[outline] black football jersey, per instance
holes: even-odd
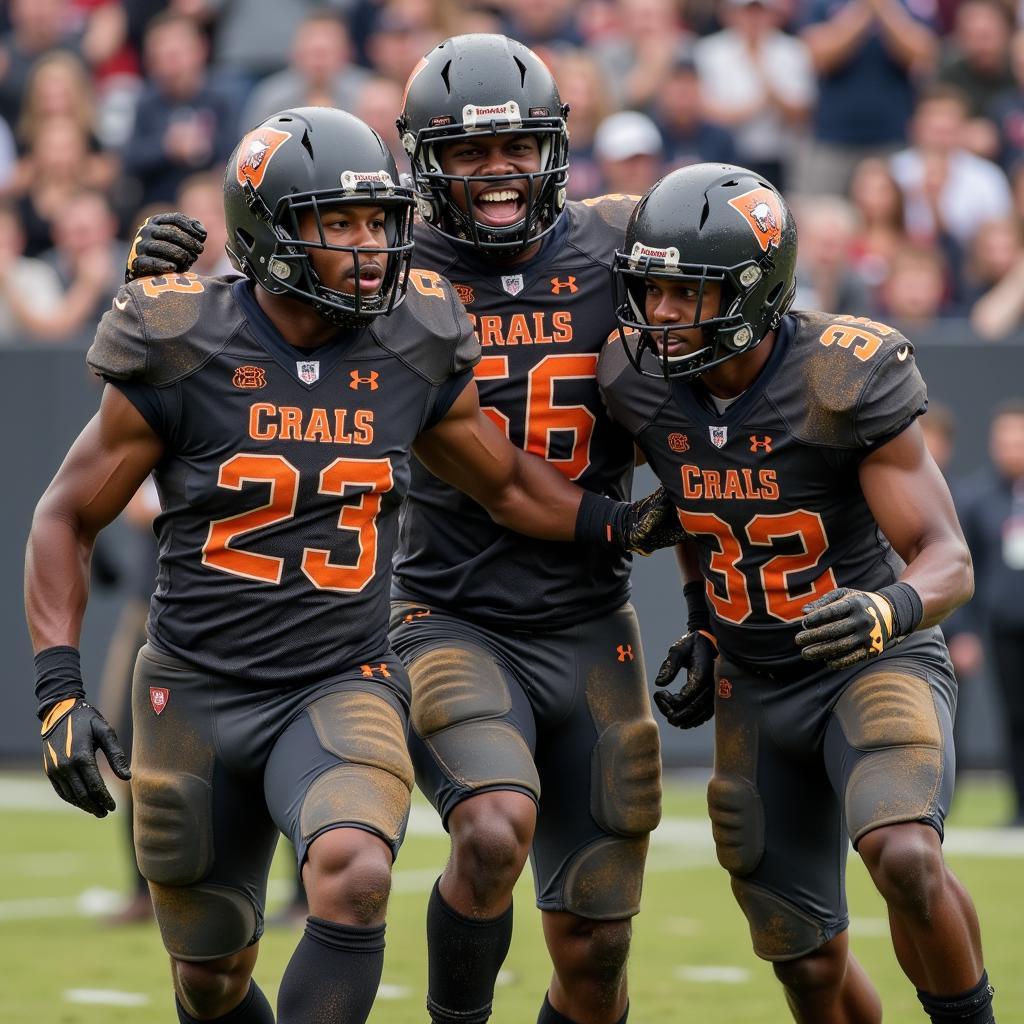
[[[200,668],[251,682],[255,688],[288,686],[326,679],[385,653],[391,562],[396,539],[398,512],[409,485],[412,442],[439,420],[469,380],[480,350],[462,308],[447,284],[428,271],[420,271],[403,305],[365,330],[342,332],[324,347],[302,351],[289,346],[260,308],[247,281],[236,278],[199,278],[192,274],[138,281],[122,288],[101,323],[87,359],[91,367],[125,392],[165,443],[165,454],[154,473],[163,509],[155,524],[160,549],[159,574],[148,625],[151,640],[168,652]]]
[[[606,415],[595,380],[598,355],[615,324],[610,293],[610,264],[636,200],[628,196],[611,196],[571,203],[535,259],[525,265],[503,268],[448,240],[424,224],[416,227],[416,262],[447,277],[476,327],[483,357],[474,369],[482,408],[516,445],[546,459],[581,487],[622,500],[630,496],[634,455],[631,438]],[[620,606],[628,597],[629,557],[583,545],[533,540],[498,526],[480,506],[416,464],[405,510],[395,570],[396,597],[441,606],[481,621],[514,624],[522,628],[563,627]]]
[[[926,408],[926,392],[908,340],[891,327],[864,319],[801,311],[785,318],[765,367],[753,386],[719,415],[700,385],[642,377],[628,362],[620,341],[609,342],[602,354],[599,373],[602,392],[613,416],[629,429],[676,504],[684,527],[697,546],[715,633],[723,652],[755,666],[798,667],[803,663],[794,640],[805,604],[841,586],[873,591],[894,581],[905,566],[877,526],[858,483],[858,465],[865,455],[906,428]]]

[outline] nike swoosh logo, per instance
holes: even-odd
[[[121,300],[115,297],[113,301],[114,306],[120,311],[124,311],[127,307],[129,303],[128,299]]]
[[[909,354],[909,347],[905,345],[900,348],[897,352],[897,359],[901,362],[905,361]]]

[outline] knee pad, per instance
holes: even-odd
[[[716,772],[709,784],[707,793],[709,813],[719,864],[735,877],[747,875],[754,871],[763,857],[765,845],[765,832],[763,804],[754,784],[748,779],[736,774]]]
[[[512,702],[505,679],[493,659],[482,650],[466,646],[433,649],[414,660],[408,668],[413,690],[412,721],[413,727],[442,769],[457,784],[470,790],[506,784],[524,789],[539,800],[540,782],[532,755],[524,739],[512,725],[501,718],[511,710]]]
[[[198,881],[208,872],[213,863],[212,816],[212,790],[207,780],[188,773],[137,769],[132,780],[134,836],[139,870],[148,881],[171,886],[186,886]]]
[[[401,839],[409,812],[413,770],[406,743],[404,722],[393,706],[382,698],[364,691],[343,691],[326,695],[313,702],[307,709],[320,745],[344,762],[324,771],[307,790],[300,813],[300,826],[303,837],[307,841],[327,827],[343,823],[367,826],[395,847]]]
[[[586,700],[598,734],[591,761],[591,812],[598,824],[608,831],[627,837],[648,835],[661,819],[661,782],[660,737],[651,713],[643,673],[632,676],[632,686],[624,685],[622,678],[597,668],[588,675],[586,682]]]
[[[198,885],[184,887],[150,884],[154,908],[164,946],[173,958],[184,961],[201,962],[232,955],[251,945],[260,938],[261,921],[251,900],[240,892],[222,886]]]
[[[942,781],[944,750],[943,733],[931,688],[924,680],[908,674],[880,671],[859,676],[847,688],[836,705],[835,713],[848,744],[865,753],[857,762],[846,785],[845,808],[850,837],[855,846],[866,832],[884,825],[924,819],[934,813]]]
[[[770,961],[786,961],[805,956],[822,946],[827,940],[819,923],[784,899],[735,875],[731,880],[734,895],[748,922],[754,952],[763,959]]]
[[[564,888],[564,909],[578,916],[594,920],[615,920],[634,916],[639,912],[643,873],[649,841],[647,835],[640,838],[624,839],[608,837],[591,844],[574,856],[565,873]]]

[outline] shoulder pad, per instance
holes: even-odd
[[[597,377],[602,399],[611,417],[635,438],[652,420],[670,394],[670,387],[665,381],[643,376],[634,369],[627,357],[619,333],[615,330],[601,349],[598,362]]]
[[[611,227],[616,230],[624,233],[630,217],[642,196],[617,193],[611,193],[592,198],[585,199],[572,204],[592,211]]]
[[[898,330],[867,318],[803,312],[792,315],[796,323],[790,356],[802,366],[802,372],[776,374],[776,381],[784,380],[782,390],[799,389],[783,406],[783,414],[798,421],[791,424],[795,433],[808,442],[844,448],[867,448],[899,432],[927,407],[926,387],[915,362],[913,345]]]
[[[475,366],[480,358],[480,347],[471,322],[450,283],[433,270],[414,267],[409,269],[409,282],[405,301],[389,315],[376,318],[369,329],[377,343],[433,385],[441,384],[447,379]]]
[[[169,385],[191,374],[228,343],[242,320],[231,293],[232,277],[205,278],[189,273],[139,279],[121,287],[110,309],[103,316],[86,357],[88,365],[99,375],[121,380],[134,380],[157,387]]]

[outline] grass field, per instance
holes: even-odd
[[[175,1024],[166,959],[153,925],[112,928],[101,921],[127,883],[121,823],[116,816],[99,822],[60,804],[44,780],[33,775],[0,774],[0,1021],[16,1024]],[[642,912],[635,925],[630,973],[633,1023],[692,1022],[699,1024],[779,1024],[790,1019],[769,967],[752,956],[744,922],[715,859],[704,811],[702,780],[669,782],[664,820],[652,846]],[[972,893],[980,913],[1000,1024],[1024,1021],[1024,975],[1020,954],[1024,905],[1024,833],[995,827],[1006,818],[1008,795],[998,780],[969,778],[961,787],[948,832],[946,856]],[[419,800],[396,871],[388,925],[388,944],[382,986],[371,1020],[385,1024],[424,1024],[425,968],[424,917],[427,894],[444,861],[448,844],[430,808]],[[890,949],[883,906],[855,857],[849,871],[852,946],[879,986],[886,1008],[886,1023],[924,1021],[911,986],[903,979]],[[495,999],[494,1024],[532,1024],[550,972],[527,877],[517,890],[515,935]],[[286,928],[269,931],[263,941],[256,977],[271,1000],[299,930]],[[287,895],[289,867],[283,848],[275,862],[270,911]]]

